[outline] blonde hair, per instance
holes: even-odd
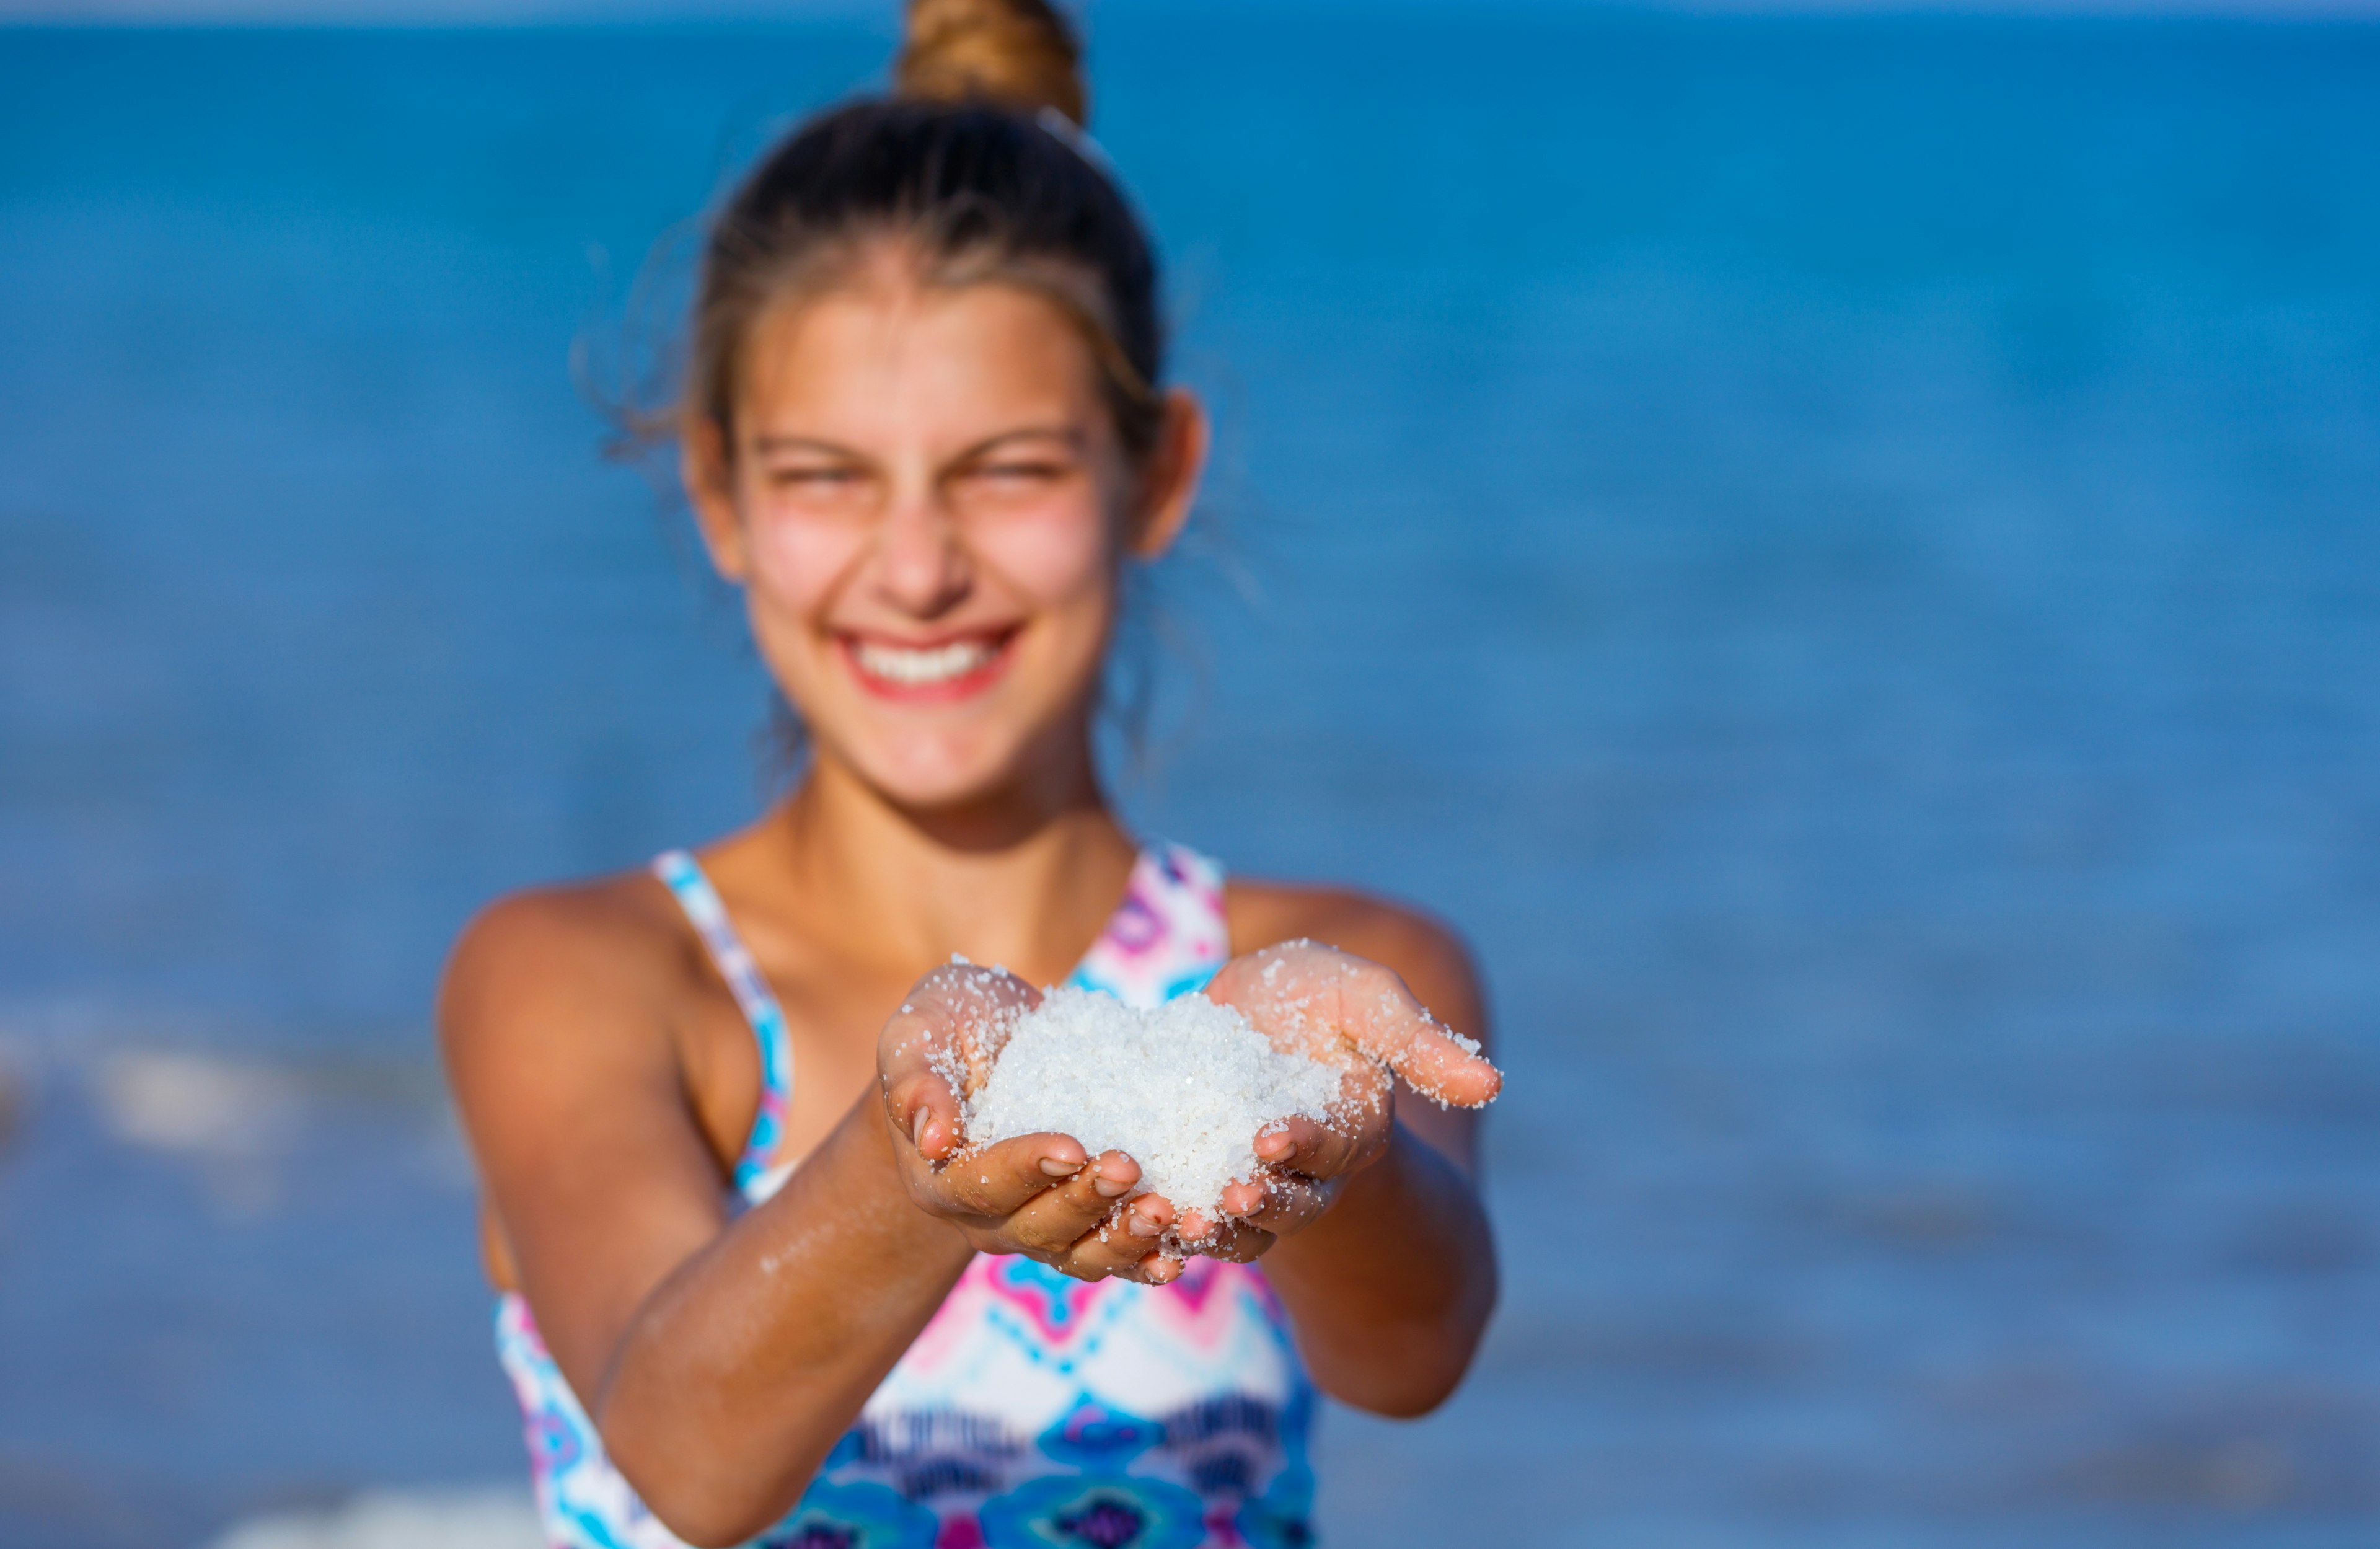
[[[1079,128],[1088,127],[1087,93],[1081,76],[1081,52],[1074,31],[1046,0],[908,0],[905,43],[894,67],[897,94],[910,99],[952,102],[981,100],[1032,112],[1047,107]]]

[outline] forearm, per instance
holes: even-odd
[[[651,1293],[622,1338],[601,1386],[593,1412],[610,1455],[656,1513],[680,1536],[699,1543],[741,1542],[789,1508],[871,1392],[932,1316],[972,1252],[959,1234],[917,1208],[900,1183],[880,1104],[871,1092],[805,1162],[777,1196],[737,1219]]]
[[[1402,1417],[1425,1413],[1449,1396],[1468,1366],[1497,1299],[1497,1273],[1493,1238],[1475,1184],[1453,1162],[1400,1125],[1385,1154],[1349,1181],[1340,1198],[1310,1226],[1281,1241],[1261,1262],[1290,1315],[1308,1367],[1324,1392],[1358,1408]]]

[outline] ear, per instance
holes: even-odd
[[[680,434],[680,476],[709,556],[719,574],[731,583],[741,584],[748,578],[748,561],[743,525],[734,501],[732,463],[722,428],[706,417],[690,415]]]
[[[1173,387],[1165,393],[1163,421],[1156,443],[1143,470],[1130,549],[1135,557],[1150,561],[1163,555],[1176,540],[1194,507],[1210,445],[1212,425],[1200,400],[1186,388]]]

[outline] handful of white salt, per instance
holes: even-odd
[[[1301,1055],[1279,1050],[1238,1011],[1193,993],[1150,1011],[1133,1007],[1101,992],[1062,986],[1047,992],[1039,1006],[1017,1017],[981,1086],[963,1104],[964,1128],[971,1144],[986,1145],[1029,1133],[1056,1132],[1073,1136],[1092,1156],[1112,1150],[1129,1153],[1141,1167],[1139,1190],[1163,1196],[1179,1213],[1196,1209],[1215,1221],[1225,1187],[1259,1175],[1255,1139],[1265,1127],[1293,1116],[1325,1121],[1342,1085],[1340,1069]]]

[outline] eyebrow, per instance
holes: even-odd
[[[1062,443],[1070,450],[1081,452],[1086,439],[1080,431],[1065,426],[1026,426],[1000,433],[965,448],[953,461],[963,462],[978,458],[1010,442],[1024,440],[1052,440]],[[803,451],[863,461],[868,459],[855,449],[823,439],[801,435],[766,434],[754,438],[754,451],[763,454]]]
[[[1081,452],[1086,438],[1079,431],[1070,427],[1028,426],[1004,432],[986,439],[965,450],[955,461],[965,461],[979,457],[1010,442],[1023,440],[1052,440],[1060,442],[1072,451]]]
[[[825,440],[796,435],[766,434],[755,437],[754,449],[758,452],[808,451],[844,457],[856,457],[859,455],[848,447]]]

